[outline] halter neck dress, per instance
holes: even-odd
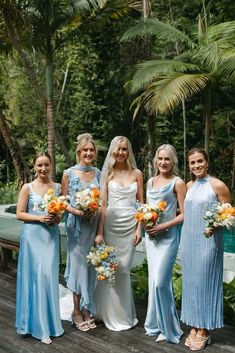
[[[185,205],[185,213],[181,239],[182,279],[183,288],[182,303],[181,320],[187,324],[193,327],[211,329],[223,327],[223,297],[222,288],[223,266],[223,238],[220,230],[207,239],[203,234],[205,227],[205,221],[203,217],[206,211],[217,202],[217,197],[211,185],[210,176],[204,178],[195,180],[195,181],[186,194]]]

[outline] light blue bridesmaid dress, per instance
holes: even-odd
[[[29,334],[38,339],[43,339],[52,336],[59,336],[63,334],[63,329],[61,324],[59,308],[59,229],[57,225],[51,226],[37,222],[24,222],[23,228],[20,238],[20,249],[18,261],[17,278],[16,309],[16,325],[17,333],[22,334]],[[33,210],[34,202],[39,204],[43,201],[42,197],[34,192],[30,182],[29,187],[30,191],[27,209],[27,212],[31,214],[43,214],[47,213],[39,210]],[[59,190],[56,190],[57,195]]]
[[[181,238],[180,250],[182,262],[182,271],[183,289],[181,319],[184,323],[193,327],[211,329],[223,327],[223,303],[222,288],[223,266],[223,238],[220,230],[207,239],[203,234],[205,227],[205,221],[203,217],[207,209],[217,203],[217,198],[215,193],[210,184],[210,177],[206,176],[205,178],[196,180],[187,192],[185,202],[185,215]]]
[[[166,338],[167,342],[178,343],[183,333],[180,328],[179,318],[176,310],[172,287],[172,271],[175,261],[179,244],[179,233],[176,226],[170,228],[158,235],[152,240],[150,240],[148,234],[145,235],[149,277],[149,290],[147,314],[145,324],[146,334],[151,335],[163,334]],[[151,205],[156,205],[159,201],[163,200],[167,202],[167,205],[162,222],[166,222],[176,217],[177,201],[173,191],[178,177],[176,177],[166,185],[158,189],[153,189],[153,177],[148,181],[147,198],[147,203]]]
[[[64,276],[69,289],[81,296],[80,305],[81,309],[86,308],[93,315],[95,314],[94,291],[96,280],[96,272],[93,265],[87,263],[87,259],[86,257],[94,243],[97,228],[98,216],[95,216],[91,223],[81,217],[69,213],[66,224],[67,234],[67,260],[65,274]],[[88,183],[82,182],[76,174],[75,172],[77,168],[74,166],[65,171],[69,178],[69,188],[70,202],[71,206],[76,207],[75,198],[75,193],[89,187],[92,184],[99,188],[100,171],[97,168],[93,167],[94,173],[94,177],[92,181]]]

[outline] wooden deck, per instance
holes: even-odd
[[[143,323],[145,317],[146,309],[144,303],[137,303],[137,309],[139,323],[136,328],[123,332],[113,332],[108,330],[100,323],[96,329],[85,332],[77,331],[67,322],[63,322],[65,333],[62,337],[54,339],[52,345],[48,346],[44,345],[38,340],[31,337],[22,337],[16,334],[14,326],[15,314],[15,287],[16,271],[14,267],[8,271],[0,271],[0,353],[38,353],[42,352],[59,353],[148,353],[165,352],[169,353],[184,352],[189,352],[188,348],[184,346],[184,338],[179,345],[165,343],[167,342],[156,343],[154,337],[148,337],[144,335]],[[213,331],[212,341],[212,345],[206,348],[206,353],[235,353],[235,328],[227,326],[225,328]],[[182,327],[186,335],[189,329],[182,325]]]

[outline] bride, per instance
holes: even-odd
[[[108,245],[117,247],[120,261],[116,274],[114,287],[109,288],[107,281],[98,281],[95,293],[95,301],[97,313],[97,319],[102,320],[108,329],[115,331],[127,330],[136,325],[138,321],[136,317],[135,307],[132,294],[131,285],[130,273],[135,247],[141,240],[141,227],[137,226],[135,218],[135,201],[143,202],[143,185],[142,172],[137,169],[130,142],[125,136],[117,136],[112,141],[102,170],[101,179],[101,185],[103,193],[102,206],[102,211],[99,223],[97,235],[95,240],[97,244],[103,241]]]

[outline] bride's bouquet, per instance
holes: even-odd
[[[77,209],[83,211],[84,213],[85,218],[91,221],[93,218],[97,213],[99,206],[100,195],[100,191],[95,185],[91,185],[90,188],[87,188],[77,192],[75,196],[76,196],[76,205]]]
[[[206,211],[204,216],[203,219],[206,220],[206,225],[205,229],[204,234],[208,239],[218,227],[226,227],[227,229],[231,229],[235,222],[235,207],[232,207],[231,204],[222,202],[218,202],[213,204],[211,208]]]
[[[92,264],[94,266],[97,273],[97,279],[100,280],[108,280],[109,284],[110,287],[114,285],[115,281],[115,275],[118,265],[120,261],[118,256],[118,252],[116,247],[111,246],[107,246],[105,243],[101,243],[92,248],[90,252],[87,256],[87,262]]]
[[[38,204],[39,203],[34,203],[34,210],[46,211],[50,214],[55,215],[62,217],[68,203],[68,196],[56,196],[55,193],[54,189],[50,188],[44,195],[42,203]]]
[[[166,202],[162,200],[157,204],[154,206],[147,204],[143,204],[139,207],[137,208],[137,212],[135,216],[135,217],[139,223],[140,221],[144,226],[145,229],[149,228],[160,222],[161,219],[166,208],[167,204]],[[152,239],[155,238],[149,236],[151,240]]]

